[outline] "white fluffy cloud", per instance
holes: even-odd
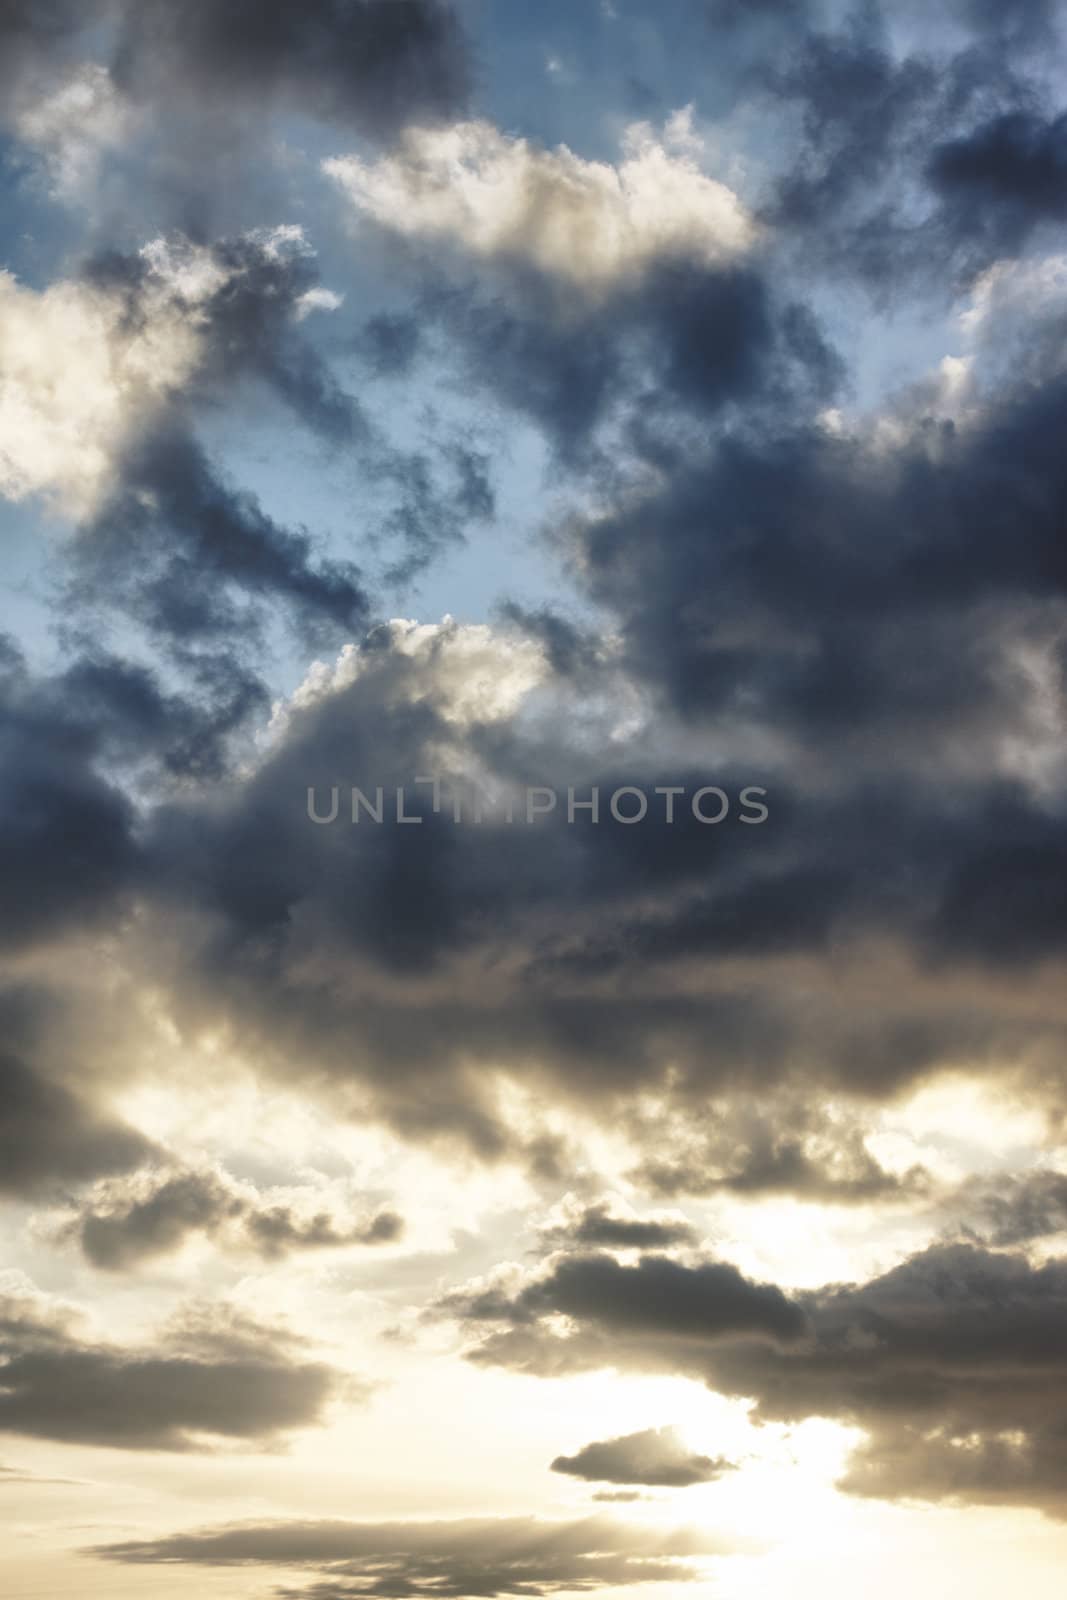
[[[352,156],[326,161],[325,168],[359,213],[393,231],[414,238],[446,241],[483,260],[526,264],[571,286],[597,292],[639,275],[654,258],[676,253],[715,263],[738,255],[754,241],[754,223],[734,191],[703,173],[696,159],[701,149],[686,112],[674,116],[659,135],[647,124],[636,124],[625,133],[621,160],[615,165],[582,159],[563,144],[551,151],[503,133],[486,121],[472,121],[441,129],[409,128],[395,151],[371,162]]]
[[[115,457],[134,426],[188,379],[200,359],[200,335],[197,310],[177,294],[166,256],[151,261],[149,314],[134,326],[124,325],[120,297],[82,282],[63,280],[39,292],[20,286],[9,273],[0,276],[0,493],[13,500],[43,491],[65,513],[76,517],[90,513],[110,484]]]
[[[437,625],[396,618],[387,624],[393,650],[415,662],[419,670],[407,689],[411,696],[432,698],[444,720],[459,727],[512,718],[528,695],[546,679],[547,667],[542,646],[527,637],[498,630],[486,624],[460,624],[448,615]],[[290,706],[300,709],[355,682],[365,668],[367,657],[356,644],[346,644],[333,664],[315,662],[289,702],[275,705],[271,731],[276,738],[284,733]]]
[[[0,495],[15,500],[42,493],[63,514],[75,518],[90,515],[110,488],[121,448],[192,378],[205,356],[209,327],[207,301],[237,268],[224,267],[210,250],[182,241],[155,239],[140,251],[146,271],[139,287],[138,316],[131,317],[121,292],[81,280],[61,280],[39,291],[21,285],[11,274],[0,271]],[[308,248],[299,229],[281,228],[251,236],[265,253]]]

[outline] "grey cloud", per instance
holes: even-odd
[[[754,1102],[710,1105],[702,1128],[670,1123],[665,1127],[642,1126],[638,1137],[643,1148],[669,1147],[670,1156],[647,1155],[633,1176],[653,1192],[666,1196],[720,1194],[754,1198],[782,1194],[823,1204],[866,1206],[880,1202],[910,1203],[933,1188],[933,1179],[916,1165],[902,1173],[887,1171],[868,1149],[862,1127],[842,1119],[834,1120],[810,1106],[789,1104],[784,1092],[775,1104],[761,1108]]]
[[[871,1498],[1037,1508],[1056,1518],[1067,1518],[1067,1432],[1053,1420],[1021,1428],[993,1426],[985,1433],[967,1429],[966,1424],[928,1429],[886,1424],[854,1452],[839,1486],[850,1494]]]
[[[654,1487],[684,1487],[713,1481],[732,1468],[732,1463],[722,1458],[713,1458],[690,1451],[682,1443],[675,1428],[663,1427],[586,1445],[573,1456],[559,1456],[551,1464],[552,1471],[596,1482],[644,1485]]]
[[[67,1086],[6,1052],[0,1054],[0,1191],[18,1195],[47,1193],[49,1189],[128,1169],[152,1153],[152,1143],[117,1117],[112,1117]]]
[[[215,116],[223,90],[233,118],[260,119],[274,110],[294,111],[382,136],[410,118],[434,119],[460,110],[470,87],[470,68],[465,37],[453,8],[436,0],[315,0],[295,8],[285,0],[191,0],[177,12],[163,0],[12,0],[0,21],[0,37],[17,60],[43,71],[102,48],[91,30],[112,24],[103,41],[104,58],[117,85],[133,97],[166,106],[176,98]]]
[[[948,1244],[931,1247],[865,1284],[835,1285],[797,1295],[793,1309],[807,1335],[788,1338],[718,1337],[712,1327],[663,1334],[650,1307],[642,1319],[620,1319],[615,1294],[589,1279],[590,1294],[558,1304],[575,1325],[566,1339],[537,1324],[524,1309],[528,1293],[456,1292],[442,1304],[477,1334],[486,1321],[496,1325],[470,1350],[472,1360],[547,1376],[597,1367],[680,1374],[700,1379],[717,1392],[755,1400],[759,1417],[788,1422],[819,1415],[864,1428],[871,1437],[846,1470],[841,1487],[861,1494],[1028,1504],[1058,1516],[1067,1514],[1067,1479],[1060,1417],[1067,1380],[1067,1266],[1059,1259],[1038,1267],[1021,1255]],[[686,1298],[698,1297],[703,1269],[672,1264],[674,1277],[685,1282]]]
[[[18,670],[0,683],[0,874],[4,883],[3,909],[0,913],[0,944],[8,949],[29,946],[77,925],[89,927],[114,908],[133,880],[138,861],[133,809],[126,795],[95,767],[96,742],[92,728],[81,725],[59,698],[40,694],[34,681]]]
[[[626,1266],[609,1254],[564,1255],[552,1260],[544,1274],[532,1278],[512,1292],[495,1288],[450,1292],[437,1303],[434,1314],[458,1317],[472,1325],[499,1322],[521,1330],[537,1329],[546,1320],[561,1315],[590,1330],[603,1349],[624,1348],[632,1341],[654,1349],[692,1351],[745,1332],[761,1340],[792,1342],[802,1339],[808,1325],[803,1309],[775,1286],[751,1281],[729,1263],[706,1261],[685,1265],[663,1255],[646,1255]]]
[[[93,1553],[122,1564],[182,1563],[207,1566],[266,1565],[300,1567],[320,1575],[310,1589],[278,1589],[279,1596],[311,1595],[316,1600],[342,1600],[371,1592],[388,1600],[401,1600],[425,1589],[459,1600],[469,1596],[542,1595],[594,1586],[606,1588],[649,1581],[695,1582],[708,1556],[729,1551],[725,1542],[686,1531],[646,1531],[600,1516],[576,1522],[552,1522],[520,1517],[467,1519],[445,1522],[343,1523],[284,1523],[234,1526],[99,1547]]]
[[[365,442],[372,427],[357,398],[341,387],[328,358],[303,320],[308,296],[322,289],[318,259],[299,230],[282,227],[221,236],[202,246],[219,281],[196,301],[199,322],[208,330],[203,357],[191,386],[194,398],[202,400],[226,391],[240,375],[256,378],[291,410],[298,420],[327,443],[336,446]],[[151,270],[144,256],[102,250],[84,265],[85,280],[122,297],[126,317],[134,322],[151,314],[146,289],[150,287]],[[177,285],[173,293],[181,300],[182,290]]]
[[[1067,1174],[1051,1169],[1039,1169],[1019,1175],[1008,1174],[970,1179],[946,1199],[946,1209],[958,1217],[960,1230],[997,1247],[1025,1244],[1067,1231]]]
[[[244,377],[258,379],[292,408],[302,423],[331,443],[369,447],[370,430],[356,401],[344,391],[303,330],[296,315],[302,298],[318,282],[314,259],[302,243],[263,233],[216,241],[204,256],[219,280],[210,291],[190,301],[178,276],[168,289],[167,308],[196,322],[202,350],[196,371],[143,426],[133,425],[115,464],[118,482],[105,503],[78,531],[70,599],[80,604],[123,605],[165,643],[230,641],[258,625],[265,601],[282,605],[290,621],[311,635],[324,629],[343,634],[364,627],[371,616],[368,595],[352,562],[316,558],[315,542],[308,530],[283,527],[250,494],[231,483],[198,439],[193,419],[201,406],[218,402]],[[84,281],[122,307],[123,336],[151,323],[160,287],[148,258],[107,251],[86,263]]]
[[[453,825],[412,788],[413,775],[434,770],[441,748],[511,784],[535,781],[609,793],[619,783],[707,783],[709,773],[649,766],[648,751],[615,748],[607,769],[594,745],[569,736],[566,711],[551,742],[499,721],[462,729],[448,719],[449,637],[425,660],[405,656],[384,630],[366,639],[355,679],[291,714],[286,730],[247,779],[157,809],[146,841],[157,917],[146,931],[146,954],[177,917],[182,943],[169,954],[178,1016],[239,1027],[243,1046],[267,1067],[290,1073],[294,1057],[313,1063],[340,1089],[355,1076],[372,1090],[379,1112],[410,1138],[462,1137],[489,1159],[515,1149],[476,1063],[499,1063],[577,1106],[613,1105],[630,1127],[629,1096],[670,1081],[669,1103],[681,1117],[736,1094],[760,1095],[762,1117],[729,1116],[733,1150],[698,1141],[686,1166],[700,1192],[717,1183],[738,1193],[796,1192],[853,1203],[919,1192],[922,1176],[889,1174],[862,1144],[862,1101],[888,1096],[946,1063],[1016,1061],[1025,1048],[1049,1060],[1064,1030],[1056,1008],[1025,1015],[986,985],[941,990],[913,956],[937,956],[967,971],[966,946],[981,925],[958,916],[959,936],[938,933],[958,874],[984,858],[990,837],[1054,835],[1022,788],[970,778],[959,790],[918,782],[888,794],[869,774],[861,780],[765,774],[774,815],[764,828],[702,828],[684,809],[673,825],[652,818],[639,828],[570,826],[558,816],[522,834],[504,824]],[[405,786],[421,824],[309,824],[305,796],[356,783]],[[839,978],[842,947],[860,964],[887,941],[907,955],[907,979],[868,998]],[[805,1110],[813,1083],[830,1084],[859,1101],[836,1131]],[[309,975],[341,968],[346,984],[325,988]],[[754,775],[712,774],[732,793]],[[685,1149],[676,1147],[656,1168],[679,1168]],[[660,1169],[663,1193],[688,1180]],[[1027,937],[1033,949],[1045,935],[1035,920]],[[789,1101],[783,1118],[771,1098],[776,1091]]]
[[[695,1228],[682,1217],[632,1217],[613,1214],[609,1204],[602,1202],[585,1206],[577,1215],[543,1231],[542,1242],[551,1247],[595,1247],[629,1249],[660,1249],[696,1243],[698,1236]]]
[[[466,377],[531,419],[549,436],[563,465],[580,473],[612,473],[596,435],[605,424],[626,426],[630,445],[642,445],[654,457],[668,427],[695,419],[731,418],[742,405],[755,414],[800,404],[830,403],[843,375],[840,361],[807,307],[781,297],[759,264],[718,269],[669,256],[654,262],[636,286],[622,286],[601,305],[568,307],[568,315],[560,319],[538,291],[492,297],[470,285],[435,287],[425,295],[425,312],[452,340]]]
[[[193,0],[178,14],[163,0],[125,6],[113,69],[118,82],[136,95],[161,96],[171,90],[208,100],[222,90],[243,110],[261,114],[275,105],[382,135],[408,120],[429,120],[460,111],[469,89],[470,69],[464,37],[452,6],[433,0],[316,0],[296,8],[282,0],[251,4],[249,0]]]
[[[1046,90],[1036,46],[1054,47],[1057,19],[1051,7],[988,6],[982,1],[954,6],[970,37],[937,36],[921,28],[905,48],[893,40],[879,11],[851,14],[835,27],[808,18],[784,31],[753,76],[767,91],[769,112],[782,115],[792,136],[790,165],[779,175],[769,213],[781,233],[801,243],[801,259],[820,273],[859,280],[885,303],[905,281],[936,300],[995,261],[1020,249],[1039,220],[1055,214],[1056,122],[1044,109]]]
[[[0,1031],[5,1041],[0,1053],[0,1193],[46,1201],[67,1194],[69,1186],[129,1170],[157,1156],[155,1144],[121,1118],[109,1104],[106,1079],[93,1071],[110,1043],[97,1008],[73,1001],[62,985],[20,983],[9,977],[0,985]]]
[[[353,563],[314,558],[314,540],[307,530],[285,528],[268,514],[255,497],[232,484],[181,422],[160,426],[129,448],[122,463],[122,485],[91,524],[80,532],[75,550],[79,603],[121,604],[164,643],[172,639],[180,645],[205,640],[214,647],[259,629],[263,604],[278,603],[307,637],[342,636],[367,624],[371,604]]]
[[[65,1443],[134,1450],[188,1451],[244,1441],[267,1444],[293,1429],[315,1424],[338,1387],[338,1374],[321,1364],[302,1358],[267,1331],[202,1327],[197,1337],[176,1337],[148,1351],[85,1341],[64,1325],[5,1324],[5,1308],[0,1304],[0,1431]]]
[[[932,151],[927,170],[930,182],[943,199],[956,232],[969,239],[982,239],[991,255],[1017,254],[1040,221],[1062,221],[1067,212],[1064,196],[1064,180],[1067,175],[1067,115],[1045,118],[1026,108],[1007,111],[958,138],[948,140]]]

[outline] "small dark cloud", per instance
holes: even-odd
[[[305,1214],[288,1203],[273,1203],[214,1172],[189,1170],[141,1174],[107,1185],[104,1191],[81,1204],[75,1214],[57,1225],[58,1238],[75,1240],[93,1265],[111,1271],[130,1270],[141,1263],[177,1251],[191,1236],[199,1234],[236,1249],[255,1252],[275,1260],[292,1252],[394,1243],[403,1233],[403,1220],[394,1212],[383,1208],[354,1220],[324,1209]]]
[[[381,312],[367,319],[356,339],[356,350],[377,378],[400,378],[408,375],[417,359],[420,347],[420,322],[414,314],[398,312]]]
[[[685,1487],[713,1481],[734,1467],[725,1458],[713,1458],[690,1451],[682,1443],[675,1428],[665,1427],[641,1432],[587,1445],[572,1456],[559,1456],[551,1464],[552,1471],[596,1482],[645,1485],[651,1487]]]
[[[542,1242],[552,1247],[626,1249],[664,1249],[697,1243],[697,1231],[682,1217],[655,1217],[643,1218],[614,1215],[607,1203],[587,1205],[576,1215],[543,1231]]]

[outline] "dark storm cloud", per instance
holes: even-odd
[[[302,1359],[267,1330],[203,1325],[195,1338],[178,1335],[148,1351],[90,1342],[67,1323],[47,1314],[28,1317],[20,1301],[0,1302],[0,1431],[58,1442],[137,1450],[187,1451],[242,1441],[270,1442],[286,1431],[315,1424],[337,1387],[338,1375],[323,1365]]]
[[[252,715],[263,713],[269,701],[265,687],[232,653],[199,654],[184,661],[192,693],[179,693],[163,687],[157,675],[146,666],[100,651],[77,657],[50,686],[51,696],[82,728],[94,727],[101,758],[141,769],[150,762],[172,777],[208,779],[221,776],[226,769],[231,740],[247,728]]]
[[[742,716],[829,750],[882,731],[905,757],[941,739],[945,726],[970,726],[976,741],[1034,709],[1012,657],[1044,604],[1063,607],[1067,585],[1057,529],[1066,483],[1057,446],[1066,397],[1058,376],[1041,388],[1005,393],[967,429],[921,415],[913,420],[899,449],[886,454],[818,430],[789,428],[730,439],[681,460],[662,488],[574,526],[573,534],[591,594],[621,617],[636,671],[659,680],[681,713]]]
[[[836,26],[788,7],[781,30],[761,33],[766,45],[747,82],[765,94],[767,114],[777,120],[790,163],[777,173],[765,212],[783,239],[802,246],[801,259],[823,276],[857,278],[884,299],[898,294],[904,282],[937,300],[1003,255],[1018,251],[1037,221],[1058,215],[1055,191],[1059,135],[1058,107],[1050,107],[1039,49],[1055,48],[1056,8],[1044,5],[1002,6],[980,3],[953,6],[960,30],[946,29],[940,40],[923,30],[921,10],[916,7],[905,50],[894,49],[880,8],[854,9]]]
[[[314,541],[308,530],[283,527],[265,511],[255,496],[230,483],[196,440],[181,424],[159,428],[130,448],[122,463],[122,485],[90,526],[80,532],[75,553],[81,600],[120,602],[163,640],[222,642],[259,624],[258,602],[276,602],[307,638],[319,637],[325,629],[337,637],[366,625],[370,605],[355,565],[314,556]]]
[[[437,0],[316,0],[295,6],[285,0],[192,0],[177,10],[165,0],[141,0],[124,6],[113,68],[117,82],[135,96],[156,97],[172,89],[210,101],[220,93],[243,109],[259,114],[275,107],[349,125],[363,132],[386,134],[405,122],[434,120],[460,111],[470,88],[470,68],[464,36],[452,7]]]
[[[595,514],[574,515],[557,537],[623,650],[628,689],[653,703],[655,731],[677,718],[690,738],[684,771],[666,771],[633,745],[591,750],[572,701],[552,739],[497,725],[457,735],[434,684],[371,635],[364,678],[302,714],[250,774],[203,796],[174,795],[136,830],[101,761],[62,786],[56,854],[26,869],[19,937],[40,918],[42,937],[114,912],[134,876],[147,919],[138,958],[175,975],[174,1010],[184,1023],[226,1024],[250,1060],[338,1092],[369,1085],[376,1108],[409,1137],[459,1137],[490,1159],[516,1150],[482,1066],[504,1067],[571,1104],[614,1115],[634,1093],[663,1088],[687,1112],[714,1094],[787,1086],[791,1103],[827,1083],[877,1100],[952,1062],[992,1070],[1029,1052],[1043,1064],[1062,1043],[1063,1022],[1054,1003],[1026,1016],[994,988],[930,990],[935,975],[993,966],[1009,979],[1064,948],[1062,816],[1021,778],[989,776],[1010,740],[1038,733],[1044,700],[1019,658],[1062,626],[1063,378],[1003,390],[984,416],[963,425],[915,404],[894,443],[872,446],[808,420],[840,388],[843,366],[770,247],[727,269],[663,258],[595,301],[564,308],[531,269],[500,290],[437,287],[424,298],[426,321],[456,338],[476,384],[534,419],[574,470],[592,466]],[[320,558],[312,534],[282,525],[226,478],[199,441],[192,418],[248,378],[285,401],[327,445],[358,451],[369,478],[397,492],[401,505],[382,525],[402,542],[401,576],[494,508],[488,461],[473,445],[389,456],[297,315],[316,278],[307,255],[257,236],[211,247],[224,282],[203,301],[205,360],[185,396],[128,445],[116,494],[79,540],[84,598],[124,605],[211,687],[176,698],[141,671],[94,654],[68,673],[70,698],[100,724],[107,757],[157,749],[170,778],[217,775],[262,691],[245,665],[226,693],[227,664],[273,609],[313,639],[365,632],[371,604],[355,569]],[[766,829],[651,824],[639,830],[546,828],[458,830],[427,814],[419,827],[314,829],[302,808],[309,785],[407,783],[456,746],[500,777],[588,785],[642,779],[771,783],[773,816]],[[894,63],[859,23],[848,34],[803,42],[788,89],[807,116],[808,160],[829,206],[850,203],[846,151],[864,190],[882,180],[880,146],[910,147],[931,82],[924,66]],[[910,1193],[851,1132],[820,1152],[818,1131],[770,1116],[732,1154],[700,1144],[689,1157],[641,1169],[660,1192],[782,1193],[861,1204]],[[617,692],[600,642],[551,611],[510,613],[589,703]],[[88,280],[121,298],[129,325],[146,316],[146,264],[115,256],[95,261]],[[405,369],[423,331],[400,313],[364,333],[370,367]],[[907,976],[874,994],[842,980],[842,952],[879,946],[897,953]],[[1008,90],[975,60],[956,86],[968,118]],[[696,756],[747,729],[764,758],[701,772]],[[72,852],[50,905],[49,872],[74,833],[99,823],[86,852]],[[192,61],[215,21],[194,7],[182,35]],[[169,62],[182,29],[144,10]],[[642,493],[620,487],[619,455],[639,465]],[[609,422],[626,450],[597,450]],[[215,670],[193,651],[214,644]]]
[[[202,106],[214,118],[222,98],[233,113],[259,117],[278,109],[345,124],[361,132],[384,135],[409,120],[432,120],[459,112],[469,92],[471,73],[466,39],[452,6],[434,0],[316,0],[295,6],[288,0],[189,0],[177,10],[165,0],[9,0],[0,19],[0,36],[8,62],[41,70],[101,51],[117,86],[132,97],[166,105],[177,97]],[[100,23],[106,28],[102,38],[92,33]]]
[[[871,1439],[850,1463],[841,1485],[849,1491],[880,1496],[1026,1504],[1059,1516],[1067,1514],[1067,1453],[1061,1417],[1067,1386],[1067,1264],[1058,1259],[1037,1267],[1021,1256],[951,1245],[934,1247],[865,1285],[830,1288],[803,1298],[817,1332],[813,1346],[790,1354],[751,1347],[712,1355],[706,1380],[716,1389],[757,1396],[762,1416],[787,1419],[810,1415],[832,1416],[868,1429]]]
[[[204,1566],[266,1565],[296,1567],[319,1574],[320,1580],[309,1588],[276,1590],[279,1597],[312,1596],[316,1600],[343,1600],[372,1592],[386,1600],[402,1600],[426,1589],[454,1600],[474,1595],[492,1597],[516,1594],[539,1596],[565,1591],[658,1581],[696,1582],[701,1558],[726,1550],[724,1543],[698,1534],[634,1528],[602,1516],[569,1523],[515,1517],[466,1519],[441,1522],[346,1523],[332,1522],[283,1523],[234,1526],[98,1547],[92,1553],[122,1564],[179,1563]]]
[[[684,1487],[713,1481],[731,1469],[733,1464],[722,1458],[715,1459],[689,1451],[678,1437],[676,1429],[668,1427],[648,1430],[587,1445],[572,1456],[559,1456],[551,1464],[552,1471],[594,1482],[646,1485],[652,1487]]]
[[[1061,1416],[1067,1388],[1067,1263],[1057,1259],[1036,1267],[1027,1258],[963,1245],[938,1245],[867,1283],[800,1292],[788,1306],[798,1325],[788,1338],[723,1337],[714,1327],[673,1321],[671,1331],[657,1325],[653,1310],[634,1320],[619,1317],[614,1287],[591,1280],[589,1297],[566,1297],[571,1331],[563,1338],[530,1315],[526,1302],[548,1306],[534,1283],[511,1293],[481,1289],[454,1292],[441,1303],[476,1335],[493,1325],[468,1354],[475,1361],[547,1376],[599,1368],[682,1374],[701,1379],[716,1392],[756,1400],[758,1417],[786,1422],[821,1416],[866,1429],[871,1437],[847,1470],[841,1486],[863,1494],[1029,1504],[1057,1515],[1067,1514],[1067,1460]],[[683,1299],[701,1299],[704,1268],[672,1264],[672,1287]]]
[[[217,776],[227,763],[229,743],[264,706],[265,693],[260,683],[226,654],[194,662],[186,690],[164,688],[155,671],[92,647],[51,675],[31,672],[10,647],[0,677],[0,865],[4,886],[0,925],[0,948],[25,949],[112,923],[140,880],[143,865],[136,814],[123,778],[152,776],[156,781]]]
[[[84,725],[56,682],[42,686],[8,649],[7,671],[0,674],[0,879],[4,884],[0,915],[0,948],[15,949],[29,946],[77,927],[92,926],[108,914],[132,881],[138,858],[133,809],[125,794],[94,766],[100,741],[92,724]]]
[[[565,315],[558,314],[556,287],[529,276],[513,292],[492,297],[471,286],[432,290],[424,299],[425,316],[437,322],[457,347],[466,377],[536,423],[548,435],[562,461],[572,467],[606,467],[596,450],[595,431],[606,422],[628,422],[635,449],[649,437],[649,455],[668,448],[655,425],[721,417],[742,404],[758,411],[798,403],[830,402],[844,371],[809,309],[780,295],[756,266],[712,267],[669,255],[653,264],[636,285],[622,285],[601,303],[568,302]]]
[[[1018,109],[985,122],[968,135],[949,140],[934,150],[927,169],[929,180],[946,205],[956,232],[969,237],[987,239],[992,254],[1017,254],[1032,228],[1041,220],[1062,221],[1067,214],[1067,115],[1045,118],[1033,112]]]
[[[185,1170],[171,1173],[162,1172],[108,1185],[104,1194],[92,1197],[58,1227],[58,1237],[76,1241],[92,1265],[109,1270],[130,1270],[143,1262],[174,1252],[196,1233],[275,1260],[293,1252],[392,1243],[404,1232],[402,1218],[385,1208],[354,1221],[327,1209],[306,1215],[287,1203],[273,1203],[238,1186],[216,1173]]]
[[[1064,1037],[1058,1008],[1021,1016],[995,987],[939,988],[908,964],[906,979],[871,996],[839,981],[840,951],[888,941],[968,974],[969,947],[939,935],[957,875],[996,838],[1048,826],[1018,785],[987,786],[983,773],[952,786],[877,783],[877,747],[870,777],[833,794],[834,771],[816,767],[813,793],[769,776],[772,816],[762,827],[702,827],[685,808],[669,826],[660,811],[639,827],[568,825],[564,814],[522,831],[499,820],[457,825],[412,784],[446,749],[459,768],[473,760],[504,782],[549,781],[606,794],[641,775],[647,793],[666,778],[693,790],[712,776],[735,796],[743,782],[729,772],[648,771],[648,752],[616,746],[606,773],[588,741],[569,742],[565,700],[550,745],[491,722],[460,733],[448,717],[449,635],[423,660],[404,655],[383,629],[366,643],[356,676],[300,710],[247,779],[217,788],[208,802],[180,799],[156,812],[146,847],[163,948],[172,919],[182,941],[167,958],[185,1024],[237,1027],[243,1051],[288,1077],[296,1059],[342,1096],[354,1081],[371,1088],[379,1111],[408,1137],[461,1137],[491,1159],[515,1149],[478,1063],[494,1063],[576,1105],[622,1117],[633,1093],[660,1088],[681,1115],[738,1091],[761,1094],[764,1114],[694,1133],[656,1161],[660,1192],[800,1193],[819,1200],[896,1202],[921,1190],[922,1174],[891,1175],[873,1159],[848,1119],[836,1128],[803,1109],[816,1083],[877,1101],[952,1061],[992,1070],[1032,1050],[1037,1078]],[[348,820],[348,784],[384,789],[383,823]],[[306,816],[309,787],[326,807],[332,786],[339,787],[339,821],[317,828]],[[393,785],[404,785],[415,827],[392,822]],[[344,985],[322,984],[321,975],[342,971]],[[773,1086],[786,1109],[768,1103]]]

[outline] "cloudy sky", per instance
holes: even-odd
[[[638,1594],[658,1599],[1061,1595],[1067,1533],[1067,5],[1018,0],[3,0],[0,9],[0,1265],[0,1586],[11,1600],[392,1600]]]

